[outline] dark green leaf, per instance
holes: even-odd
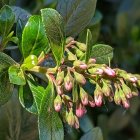
[[[79,34],[88,24],[92,18],[94,14],[96,6],[96,1],[98,0],[74,0],[76,1],[70,0],[59,0],[59,2],[57,8],[57,9],[64,19],[65,21],[65,27],[66,35],[69,36],[73,36],[73,37]]]
[[[78,37],[78,40],[81,42],[86,43],[86,41],[87,29],[90,29],[92,36],[92,44],[96,43],[97,40],[99,36],[100,30],[100,23],[102,19],[102,14],[98,11],[96,11],[94,16],[92,18],[90,22],[86,28],[86,29],[81,32]]]
[[[0,105],[1,105],[7,102],[11,96],[13,91],[13,84],[10,83],[8,73],[8,69],[11,65],[15,64],[15,61],[7,55],[1,52],[0,53]]]
[[[12,10],[15,15],[15,22],[17,22],[19,20],[21,20],[25,25],[27,21],[31,15],[30,13],[29,13],[25,10],[19,7],[15,6],[10,6]]]
[[[87,64],[91,55],[92,47],[92,43],[91,45],[92,41],[92,35],[90,30],[88,28],[87,32],[86,41],[87,50],[86,51],[85,61]]]
[[[64,40],[65,40],[64,38],[63,19],[59,13],[55,10],[50,8],[45,8],[47,9],[42,9],[41,12],[43,23],[46,31],[47,37],[48,37],[51,48],[57,63],[59,65],[64,54]]]
[[[113,57],[113,48],[108,45],[101,44],[96,44],[98,45],[94,45],[92,48],[91,57],[95,58],[97,63],[105,64],[109,63],[109,59],[110,61]]]
[[[13,12],[12,11],[12,10],[9,6],[5,5],[5,6],[1,8],[0,13],[0,34],[3,36],[9,35],[8,34],[10,31],[13,25],[15,20],[15,16]]]
[[[28,79],[28,83],[31,91],[34,98],[34,100],[36,104],[38,112],[39,114],[41,107],[41,102],[43,98],[45,93],[45,89],[43,87],[36,85],[35,81],[34,81],[30,79]]]
[[[44,49],[48,47],[48,42],[42,22],[40,16],[31,16],[28,21],[23,31],[22,40],[22,53],[25,59],[28,55],[29,55],[33,54],[38,56]]]
[[[64,135],[63,126],[60,118],[59,117],[58,113],[55,111],[53,106],[54,102],[54,98],[55,96],[53,84],[50,82],[46,90],[46,93],[45,93],[41,103],[41,110],[39,116],[39,124],[40,140],[62,140],[64,139]]]
[[[15,15],[16,29],[16,36],[17,36],[19,40],[18,44],[19,43],[18,45],[21,52],[22,52],[21,45],[22,36],[22,32],[24,28],[24,27],[28,20],[31,15],[30,13],[23,9],[19,7],[15,6],[11,6],[11,8]]]
[[[81,137],[80,140],[103,140],[103,137],[101,129],[98,127],[92,129],[91,130],[84,134],[85,135]]]
[[[28,84],[24,85],[26,86],[20,86],[19,89],[19,100],[21,104],[23,107],[24,108],[28,111],[34,114],[38,114],[38,112],[37,107],[35,102],[30,88]]]
[[[25,85],[26,83],[26,82],[23,71],[19,66],[13,65],[14,66],[10,66],[9,71],[8,69],[10,83],[18,85]]]

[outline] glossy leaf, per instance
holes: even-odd
[[[45,89],[43,87],[39,86],[35,83],[36,82],[30,79],[28,79],[28,83],[31,91],[34,98],[34,100],[36,104],[38,112],[39,113],[41,109],[41,102],[43,98],[45,93]]]
[[[97,0],[74,0],[76,1],[70,0],[59,0],[58,4],[57,9],[64,19],[65,21],[65,31],[67,36],[72,36],[74,37],[80,33],[88,24],[92,18],[94,14],[96,6],[96,4]]]
[[[85,61],[87,64],[91,55],[92,47],[92,35],[90,30],[89,29],[87,30],[86,43],[87,48],[86,53]]]
[[[94,45],[92,48],[91,57],[95,58],[97,63],[105,64],[104,63],[106,64],[109,63],[109,59],[110,61],[113,57],[113,48],[108,45],[100,44],[96,44],[98,45]]]
[[[13,91],[13,84],[10,83],[8,75],[8,69],[11,65],[15,64],[15,61],[7,55],[1,52],[0,53],[0,105],[1,105],[7,102],[11,96]]]
[[[36,104],[34,100],[33,95],[30,88],[28,84],[27,84],[23,86],[20,86],[19,89],[19,100],[23,108],[24,108],[29,112],[34,114],[38,114],[38,112]]]
[[[38,61],[38,58],[34,55],[29,55],[24,61],[21,67],[23,67],[25,69],[30,69],[37,65]]]
[[[15,20],[15,16],[13,12],[12,13],[12,9],[8,6],[6,5],[2,7],[0,11],[0,34],[3,36],[7,36],[11,29],[13,25]]]
[[[55,95],[54,90],[54,88],[52,82],[50,82],[47,88],[41,103],[41,110],[39,116],[39,131],[40,135],[39,133],[40,140],[63,140],[64,138],[64,132],[62,123],[60,118],[59,117],[58,113],[54,110],[53,104]]]
[[[9,77],[10,83],[18,85],[25,85],[26,83],[26,82],[23,71],[22,69],[15,65],[11,66],[10,65],[8,72],[9,73]]]
[[[23,31],[22,40],[22,53],[25,59],[28,55],[29,55],[33,54],[38,56],[44,49],[48,47],[48,42],[42,22],[40,16],[31,16],[28,21]]]
[[[64,38],[63,19],[59,13],[55,10],[50,8],[45,8],[47,9],[42,9],[41,12],[43,22],[46,32],[52,51],[57,63],[57,65],[59,65],[64,54],[64,40],[65,40]]]

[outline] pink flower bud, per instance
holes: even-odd
[[[82,106],[81,102],[76,108],[76,113],[77,117],[81,118],[86,112],[86,108],[85,110],[84,106]]]
[[[109,67],[105,67],[107,68],[104,68],[104,72],[109,76],[114,77],[116,74],[114,70]]]
[[[79,67],[84,70],[86,70],[87,69],[87,65],[85,64],[80,64]]]
[[[91,107],[95,107],[95,102],[93,101],[89,101],[89,106]]]
[[[62,95],[63,93],[63,91],[62,86],[57,86],[57,91],[58,95]]]
[[[64,85],[66,90],[69,91],[72,89],[73,85],[71,81],[67,82],[66,81]]]
[[[134,83],[136,83],[138,79],[135,77],[130,77],[129,80]]]
[[[104,71],[102,69],[98,68],[96,71],[96,74],[102,75]]]
[[[57,112],[59,112],[61,110],[62,104],[62,100],[60,96],[61,95],[57,95],[55,99],[54,100],[54,107]]]
[[[96,106],[100,107],[102,104],[102,95],[98,95],[100,96],[94,96],[94,98]]]
[[[73,85],[73,77],[71,75],[70,71],[68,70],[66,77],[64,79],[64,85],[66,90],[69,91],[72,89]]]
[[[54,105],[55,111],[59,112],[61,109],[62,105],[59,103],[57,103]]]
[[[129,109],[130,105],[129,101],[125,100],[126,101],[122,101],[123,107],[127,109],[128,107]]]
[[[84,62],[77,60],[75,62],[74,60],[73,66],[76,67],[81,68],[79,69],[86,70],[87,68],[87,66]]]

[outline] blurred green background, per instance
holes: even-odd
[[[94,17],[87,27],[91,30],[93,37],[93,44],[97,43],[95,42],[108,44],[114,48],[114,57],[112,63],[112,67],[119,67],[133,73],[140,73],[140,0],[98,0],[97,3],[96,13]],[[97,131],[93,132],[97,135],[103,134],[104,140],[140,140],[140,98],[136,97],[131,100],[131,106],[129,110],[122,109],[124,107],[117,106],[112,103],[107,103],[100,108],[90,109],[85,117],[80,120],[81,128],[80,130],[74,130],[65,125],[65,140],[79,140],[81,136],[87,138],[87,140],[95,140],[96,138],[92,136],[88,137],[87,134],[89,133],[93,126],[101,128],[102,132]],[[9,102],[0,108],[0,140],[38,140],[37,117],[25,111],[18,102],[17,91],[15,88],[15,93]],[[0,0],[0,8],[5,4],[13,5],[14,6],[18,6],[26,10],[30,14],[39,14],[41,8],[48,7],[56,8],[57,0]],[[18,50],[13,51],[9,52],[11,56],[18,61],[19,57]],[[84,42],[85,30],[83,30],[77,38],[80,41]],[[26,14],[21,16],[25,19],[25,24],[26,22]]]

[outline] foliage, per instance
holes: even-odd
[[[96,109],[97,108],[108,103],[107,101],[115,103],[122,106],[127,109],[130,107],[130,99],[134,96],[138,96],[138,90],[140,87],[140,75],[136,74],[128,73],[124,70],[117,68],[112,68],[110,63],[113,57],[113,48],[110,46],[103,43],[95,44],[99,35],[100,23],[102,16],[100,12],[95,10],[97,1],[93,0],[86,1],[84,0],[61,0],[57,3],[56,10],[51,8],[42,8],[40,11],[41,14],[35,15],[31,15],[26,11],[18,7],[5,5],[0,9],[0,28],[0,41],[0,99],[0,106],[6,103],[12,95],[15,84],[18,88],[19,100],[24,109],[38,116],[38,120],[39,140],[58,140],[64,140],[64,130],[67,123],[69,125],[71,130],[80,128],[84,133],[80,138],[81,140],[88,139],[102,140],[103,138],[101,128],[88,125],[87,129],[82,123],[89,106]],[[109,129],[113,131],[120,129],[129,122],[131,117],[127,114],[123,122],[119,124],[113,129],[112,123],[116,118],[113,116],[117,116],[121,110],[117,110],[115,115],[113,114],[110,120],[102,115],[99,121],[99,125],[107,135],[108,131],[103,128],[102,119],[106,119],[109,125]],[[20,62],[15,62],[10,56],[5,53],[9,49],[9,45],[11,42],[18,46],[18,48],[22,56]],[[136,28],[132,30],[132,36],[135,41],[137,40],[137,34],[140,29]],[[123,27],[118,28],[118,37],[122,37],[121,31]],[[86,118],[84,123],[89,124],[89,118]],[[47,2],[43,1],[39,1],[40,6]],[[52,67],[48,61],[52,60],[53,65]],[[14,30],[14,22],[16,27],[16,36]],[[25,21],[21,16],[26,15]],[[90,90],[89,86],[93,90],[92,95]],[[119,15],[118,19],[122,17],[124,15]],[[117,26],[120,26],[119,21]]]

